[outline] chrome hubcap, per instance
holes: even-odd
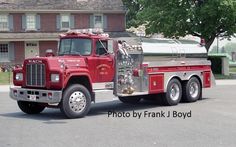
[[[81,92],[79,91],[75,91],[77,92],[72,93],[69,99],[69,103],[70,109],[74,112],[79,113],[83,111],[85,109],[86,105],[86,99],[85,95]]]
[[[180,89],[178,85],[177,84],[173,84],[171,87],[170,96],[171,99],[175,101],[179,99],[180,93]]]
[[[198,95],[199,91],[199,87],[197,83],[196,82],[192,82],[190,85],[190,93],[191,97],[196,98]]]

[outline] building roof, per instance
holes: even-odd
[[[52,40],[56,41],[59,40],[59,35],[66,32],[56,32],[52,33],[38,32],[32,32],[34,33],[29,32],[26,32],[22,33],[0,33],[0,41],[7,41],[5,42],[12,41],[45,41],[49,40],[54,41]],[[131,35],[130,33],[124,32],[106,32],[109,34],[110,38],[128,37],[132,36]]]
[[[5,42],[10,41],[36,41],[34,40],[41,41],[55,40],[59,40],[59,34],[61,33],[0,33],[0,40],[3,41],[7,41]]]
[[[64,11],[68,10],[81,11],[116,11],[125,12],[124,6],[122,0],[0,0],[0,11],[34,11],[45,10],[43,11],[50,10],[57,10]]]

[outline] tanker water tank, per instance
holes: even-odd
[[[163,39],[157,39],[143,38],[142,41],[142,46],[143,50],[144,58],[145,61],[162,60],[166,60],[180,58],[207,58],[207,52],[205,47],[203,46],[198,42],[190,40],[183,40]]]

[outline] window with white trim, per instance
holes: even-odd
[[[97,15],[94,15],[94,28],[103,28],[103,15],[99,14],[95,14]]]
[[[70,15],[61,15],[61,29],[64,30],[68,30],[70,27]]]
[[[0,61],[9,61],[9,44],[5,43],[1,43],[0,46]]]
[[[9,29],[8,26],[8,15],[0,15],[0,31],[7,31]]]
[[[36,15],[32,14],[27,14],[26,17],[26,30],[36,30]]]

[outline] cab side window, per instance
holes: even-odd
[[[106,55],[108,53],[107,48],[107,41],[103,41],[99,40],[96,42],[96,55]]]

